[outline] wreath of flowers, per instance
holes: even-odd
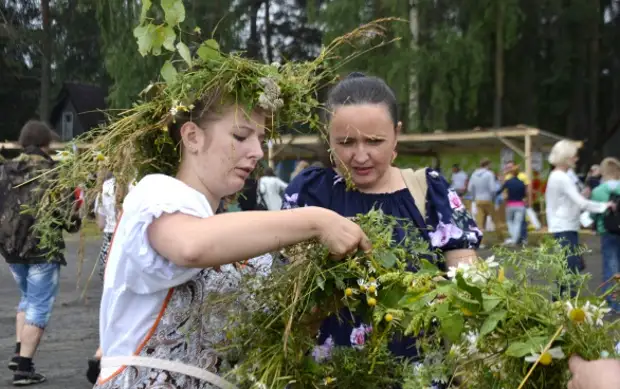
[[[319,113],[324,107],[319,101],[317,91],[333,82],[338,76],[339,67],[369,50],[386,45],[395,40],[381,39],[391,19],[382,19],[364,25],[353,31],[336,39],[324,48],[314,61],[265,64],[245,58],[242,54],[223,54],[214,40],[207,40],[197,49],[195,57],[187,61],[187,52],[180,64],[188,66],[186,70],[177,73],[169,60],[161,71],[166,81],[149,84],[140,94],[140,99],[132,107],[109,119],[110,123],[84,134],[58,153],[60,161],[53,174],[42,175],[36,179],[51,181],[40,202],[24,211],[35,215],[34,231],[41,237],[41,246],[51,257],[58,254],[52,232],[59,223],[57,208],[53,199],[64,193],[71,193],[77,187],[82,187],[86,199],[94,199],[101,188],[102,182],[93,179],[96,172],[107,171],[113,174],[119,187],[124,187],[150,173],[176,174],[179,161],[178,146],[171,138],[167,127],[181,115],[191,111],[197,103],[220,95],[250,111],[258,107],[268,115],[267,141],[278,139],[280,130],[303,126],[319,132],[322,127]],[[341,46],[360,45],[371,31],[378,38],[375,44],[344,58],[337,56]],[[78,146],[86,144],[86,148],[78,153]]]

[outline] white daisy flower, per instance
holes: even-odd
[[[563,359],[566,357],[561,348],[562,347],[554,347],[545,352],[539,353],[533,353],[529,356],[525,356],[525,361],[530,363],[534,363],[537,361],[542,365],[546,366],[551,364],[554,359]]]

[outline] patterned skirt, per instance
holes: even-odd
[[[112,233],[104,233],[103,236],[102,244],[98,259],[99,265],[100,266],[99,273],[102,280],[104,275],[106,262],[109,250],[113,235]]]

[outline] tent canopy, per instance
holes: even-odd
[[[515,126],[496,129],[487,129],[477,128],[473,130],[450,132],[437,131],[433,133],[401,134],[398,138],[398,152],[402,154],[411,154],[435,156],[445,153],[468,151],[476,152],[481,151],[497,151],[504,147],[508,147],[521,157],[526,159],[526,150],[529,146],[529,152],[536,151],[548,152],[555,143],[564,138],[555,134],[538,129],[524,126]],[[311,159],[327,149],[326,143],[321,137],[314,135],[285,135],[272,146],[271,157],[276,160],[297,159]]]

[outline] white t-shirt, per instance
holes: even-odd
[[[100,339],[104,356],[128,356],[133,354],[154,323],[170,288],[184,284],[198,274],[203,269],[181,267],[172,263],[158,254],[149,243],[147,233],[148,226],[164,213],[173,213],[178,212],[202,218],[210,217],[214,214],[206,198],[200,193],[177,179],[164,175],[157,174],[145,176],[126,197],[123,206],[123,216],[120,220],[107,262],[100,312]],[[105,369],[100,373],[103,380],[112,374],[115,369]]]
[[[451,178],[452,180],[452,188],[457,191],[461,191],[466,189],[466,184],[468,177],[467,173],[466,173],[462,170],[459,171],[455,173],[453,173]]]
[[[103,232],[113,234],[115,229],[117,221],[116,208],[115,178],[111,178],[103,182],[101,195],[98,195],[95,201],[95,207],[96,213],[104,217],[105,219],[105,224]],[[128,193],[136,186],[133,183],[128,185]]]
[[[263,199],[265,204],[269,210],[280,210],[282,206],[282,194],[288,185],[285,182],[279,178],[274,176],[264,176],[259,179],[258,193],[258,197]]]
[[[547,220],[549,232],[554,233],[569,231],[580,231],[580,216],[582,211],[587,211],[593,213],[602,213],[607,209],[607,204],[588,200],[581,195],[573,174],[555,169],[550,175],[547,183],[545,195]]]

